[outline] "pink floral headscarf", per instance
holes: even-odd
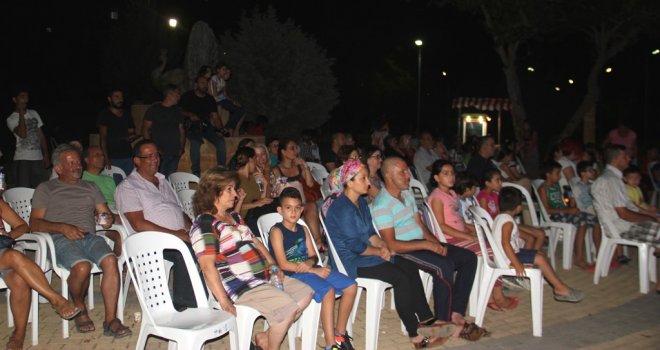
[[[347,160],[342,166],[333,170],[328,177],[328,183],[331,193],[322,206],[322,212],[325,217],[327,211],[334,200],[340,195],[343,190],[345,183],[352,179],[359,171],[362,166],[364,166],[362,162],[358,160]]]

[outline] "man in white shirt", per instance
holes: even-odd
[[[591,186],[594,206],[598,215],[599,219],[608,218],[620,233],[620,237],[635,241],[648,242],[656,247],[656,253],[660,251],[660,217],[648,215],[638,211],[627,195],[621,172],[629,166],[630,158],[626,152],[624,146],[611,144],[605,147],[604,154],[607,165],[604,171]]]
[[[186,243],[192,253],[188,232],[191,225],[190,220],[184,212],[177,195],[171,185],[159,171],[160,155],[154,141],[147,139],[143,139],[134,146],[133,153],[134,171],[120,183],[115,194],[115,199],[118,211],[126,219],[124,223],[129,233],[148,231],[156,231],[176,236]],[[195,297],[186,267],[181,255],[177,252],[165,250],[164,259],[174,263],[173,270],[173,303],[175,308],[180,311],[188,307],[197,307]]]
[[[433,136],[428,132],[422,132],[419,137],[420,142],[420,146],[415,153],[413,163],[418,176],[418,180],[428,187],[428,184],[430,180],[430,168],[434,161],[440,159],[440,156],[433,150],[434,144]]]
[[[15,104],[15,110],[6,120],[8,128],[16,136],[16,147],[14,159],[16,186],[34,188],[41,182],[46,180],[48,176],[45,170],[50,166],[50,162],[48,148],[48,144],[42,129],[43,123],[38,113],[34,110],[27,108],[29,100],[29,95],[27,91],[23,90],[18,90],[16,95],[12,99]]]

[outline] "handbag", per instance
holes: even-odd
[[[320,189],[320,184],[316,181],[314,180],[312,186],[308,186],[306,182],[307,181],[301,181],[301,182],[303,189],[306,202],[315,202],[322,198],[322,195]]]
[[[10,248],[15,245],[16,241],[11,237],[7,235],[0,235],[0,249],[5,249]]]

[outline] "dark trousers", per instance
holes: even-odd
[[[433,290],[435,313],[435,318],[445,321],[451,321],[451,314],[454,312],[465,315],[468,302],[477,267],[477,258],[475,254],[468,250],[451,245],[447,245],[447,256],[442,256],[429,251],[417,251],[401,254],[404,258],[414,262],[418,268],[432,275],[433,277]],[[454,272],[457,273],[454,279]]]
[[[393,286],[394,292],[395,305],[397,312],[405,327],[410,337],[418,336],[417,329],[418,320],[427,320],[433,317],[432,313],[427,302],[424,294],[423,287],[416,264],[400,257],[394,257],[394,263],[387,262],[382,264],[370,267],[361,267],[357,269],[357,277],[376,279],[389,283]]]
[[[197,127],[193,126],[188,130],[187,137],[190,141],[190,145],[189,152],[190,150],[191,169],[193,174],[200,176],[201,170],[200,166],[201,158],[200,150],[204,138],[214,145],[216,149],[216,155],[217,165],[226,165],[226,152],[225,139],[221,136],[217,135],[213,128],[210,126],[205,126]]]
[[[187,308],[196,308],[197,305],[189,274],[182,255],[179,251],[167,249],[163,251],[163,258],[168,261],[173,263],[172,272],[172,286],[173,284],[172,297],[173,305],[178,311]],[[185,242],[193,261],[196,261],[194,252],[190,243]]]
[[[225,99],[218,102],[221,107],[229,112],[229,118],[225,126],[226,129],[232,130],[236,127],[241,118],[245,115],[245,111],[243,107],[235,105],[231,100]]]
[[[16,187],[24,187],[35,188],[42,182],[48,180],[48,174],[44,168],[42,160],[15,160],[14,163],[15,179]]]
[[[177,171],[180,158],[180,156],[176,155],[162,154],[161,156],[160,167],[159,172],[163,174],[167,178],[171,174]]]

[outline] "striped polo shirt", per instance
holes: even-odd
[[[418,210],[412,193],[407,189],[402,191],[400,195],[404,201],[394,198],[385,188],[378,193],[371,205],[371,211],[374,222],[378,230],[390,228],[394,228],[396,240],[407,241],[418,239],[423,239],[423,231],[417,223],[415,219],[415,215]]]

